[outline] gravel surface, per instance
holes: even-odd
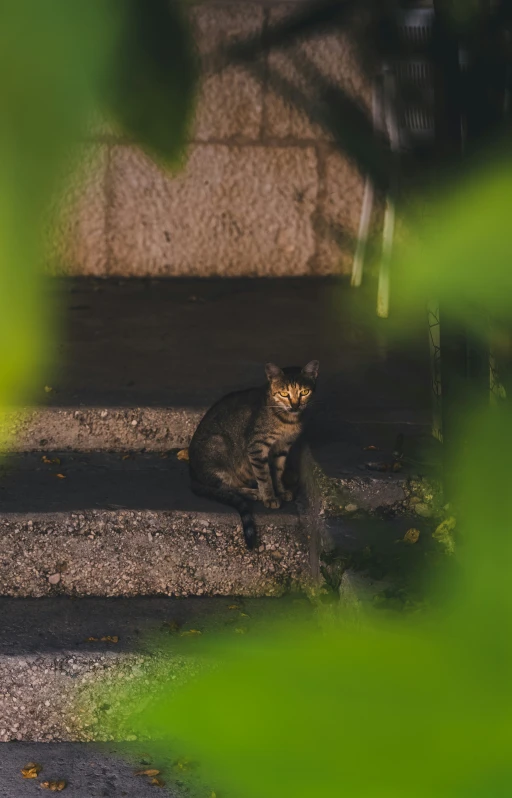
[[[106,450],[126,451],[148,449],[154,451],[162,451],[187,445],[206,408],[195,408],[135,407],[131,408],[99,407],[68,408],[44,407],[38,409],[13,412],[8,416],[7,424],[16,442],[16,448],[18,452],[44,450],[77,451]]]
[[[202,640],[212,640],[221,635],[243,640],[271,621],[285,623],[298,612],[305,623],[317,623],[314,607],[303,595],[281,599],[203,598],[179,599],[85,599],[53,598],[40,600],[0,599],[0,743],[15,740],[50,741],[133,740],[135,734],[129,716],[134,700],[147,698],[150,681],[164,672],[176,686],[190,677],[198,668],[197,649]],[[126,690],[130,690],[130,700],[126,699]],[[123,686],[123,695],[119,694],[119,686]]]
[[[129,687],[137,679],[134,696],[141,698],[147,695],[149,679],[164,670],[164,666],[161,661],[149,655],[133,654],[119,654],[113,651],[87,653],[75,652],[18,657],[0,657],[0,743],[17,740],[46,742],[53,741],[105,741],[117,739],[131,740],[137,739],[127,717],[131,707],[119,695],[115,688],[120,686]],[[171,672],[177,680],[185,679],[192,671],[194,662],[178,657],[165,663],[165,673]],[[109,723],[111,713],[115,710],[123,715],[120,726]]]
[[[171,512],[89,510],[79,513],[43,514],[39,517],[11,516],[0,518],[0,581],[3,595],[36,597],[64,594],[81,596],[190,595],[279,595],[294,585],[308,580],[308,546],[297,519],[287,519],[287,524],[259,523],[261,545],[257,552],[247,552],[238,524],[223,515],[212,519],[202,514]]]
[[[0,798],[31,798],[40,792],[39,783],[45,780],[66,780],[66,787],[63,793],[67,798],[155,798],[155,788],[147,777],[135,776],[136,771],[152,767],[160,769],[167,788],[160,794],[175,797],[185,794],[176,783],[177,779],[173,772],[171,755],[152,758],[138,742],[121,746],[72,743],[19,743],[0,745]],[[21,771],[29,763],[39,763],[42,768],[38,780],[23,779]],[[211,790],[204,793],[209,795]]]

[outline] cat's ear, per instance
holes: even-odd
[[[284,376],[282,370],[278,366],[273,363],[267,363],[265,366],[265,370],[267,378],[271,382],[276,379]]]
[[[306,376],[315,380],[317,379],[319,371],[319,361],[317,360],[310,361],[302,370],[302,373]]]

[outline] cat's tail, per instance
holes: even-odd
[[[257,541],[256,529],[253,515],[252,504],[249,500],[237,493],[226,488],[209,486],[192,479],[191,484],[192,490],[196,495],[211,499],[232,507],[238,511],[240,515],[243,529],[243,533],[246,544],[249,550],[255,549]]]

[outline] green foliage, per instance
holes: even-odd
[[[179,755],[197,757],[206,780],[219,786],[219,796],[347,796],[351,798],[510,795],[512,714],[510,629],[512,601],[508,580],[512,551],[509,453],[512,445],[512,425],[507,409],[497,409],[493,415],[467,418],[471,445],[452,466],[459,476],[458,525],[463,543],[433,588],[444,596],[443,610],[392,620],[372,617],[355,629],[338,619],[321,616],[318,629],[298,620],[259,633],[188,641],[206,660],[196,677],[175,688],[163,657],[150,682],[118,687],[119,698],[132,702],[134,727],[163,739]],[[40,235],[45,211],[97,104],[105,98],[122,127],[157,157],[172,162],[181,147],[191,104],[195,65],[187,33],[172,4],[154,1],[53,0],[50,6],[38,0],[18,0],[0,8],[0,64],[2,83],[0,202],[0,348],[0,410],[24,400],[41,373],[51,335],[52,308],[42,300]],[[511,303],[509,204],[512,181],[511,164],[507,160],[473,173],[460,188],[436,201],[432,219],[403,253],[394,291],[408,319],[412,307],[434,295],[446,300],[462,320],[481,334],[486,313],[507,321]],[[331,85],[324,85],[322,96],[332,110],[325,116],[343,146],[351,146],[360,163],[372,159],[357,149],[358,137],[344,132],[337,107],[351,112],[363,131],[369,129],[366,115],[341,102]],[[158,698],[148,703],[150,687]]]
[[[3,4],[0,10],[0,64],[2,107],[0,123],[0,148],[2,164],[0,172],[0,214],[2,221],[0,240],[0,348],[2,355],[0,374],[0,410],[24,400],[29,388],[37,381],[45,359],[51,331],[51,310],[46,300],[42,301],[40,236],[44,211],[56,189],[73,144],[82,133],[92,112],[95,97],[109,65],[112,40],[115,35],[116,24],[105,3],[94,1],[69,3],[64,0],[53,0],[50,12],[46,4],[33,0],[19,0],[15,3]]]
[[[171,752],[198,760],[204,779],[218,786],[218,795],[274,798],[347,795],[351,798],[466,796],[493,798],[510,794],[512,725],[511,639],[512,605],[509,576],[512,559],[510,468],[512,421],[508,407],[466,414],[463,440],[470,440],[470,446],[461,446],[451,467],[458,476],[457,523],[459,546],[453,550],[453,521],[447,520],[435,534],[451,555],[432,578],[430,609],[411,615],[371,615],[354,628],[341,617],[321,614],[318,629],[297,620],[254,636],[192,641],[211,665],[178,690],[164,677],[150,683],[157,697],[142,707],[133,700],[135,730],[163,740]],[[511,292],[508,204],[512,175],[507,161],[467,178],[466,185],[438,201],[434,221],[424,225],[424,235],[414,237],[402,253],[401,300],[445,296],[467,324],[480,331],[480,314],[468,314],[468,307],[483,307],[502,316],[510,311]]]
[[[456,526],[456,519],[453,517],[448,517],[439,524],[432,536],[444,549],[447,554],[451,555],[455,553],[455,544],[453,536],[453,532]]]
[[[124,23],[108,87],[107,104],[121,128],[144,147],[150,155],[166,164],[174,165],[183,148],[193,108],[194,90],[197,77],[197,66],[192,35],[183,15],[179,3],[166,0],[118,0],[124,15]]]
[[[396,309],[408,315],[417,308],[417,303],[433,297],[448,303],[455,318],[468,324],[478,334],[485,335],[489,315],[498,320],[507,322],[512,306],[512,240],[510,234],[509,204],[512,197],[512,163],[508,156],[475,166],[454,188],[443,187],[439,194],[431,196],[425,219],[413,228],[414,240],[399,253],[393,277],[393,293]]]
[[[2,220],[0,243],[0,438],[5,435],[2,415],[7,408],[26,402],[32,388],[40,383],[49,358],[55,313],[43,286],[43,230],[50,209],[95,112],[107,102],[125,130],[152,153],[170,162],[183,146],[188,115],[192,105],[195,76],[194,58],[187,29],[180,16],[177,4],[131,0],[53,0],[49,5],[37,0],[17,0],[0,6],[0,91],[3,103],[0,124],[0,216]]]
[[[441,615],[424,614],[387,623],[373,619],[355,629],[332,620],[316,630],[297,622],[235,641],[215,640],[204,652],[218,664],[170,695],[166,680],[157,684],[158,695],[138,718],[136,728],[163,738],[174,753],[198,760],[210,783],[218,785],[218,795],[273,796],[399,796],[506,796],[510,785],[509,753],[512,729],[512,698],[510,681],[511,647],[509,636],[511,604],[508,576],[512,542],[508,531],[512,502],[508,485],[507,451],[512,444],[512,425],[509,418],[494,417],[472,421],[473,455],[457,464],[462,475],[459,501],[467,508],[463,521],[466,542],[459,559],[460,575],[450,571],[450,589]],[[201,653],[202,641],[193,641]]]
[[[215,785],[219,795],[272,796],[391,796],[504,796],[510,793],[510,749],[512,729],[512,696],[510,678],[512,645],[509,634],[512,604],[508,579],[512,550],[508,524],[512,511],[507,454],[512,444],[511,419],[497,416],[473,421],[473,455],[460,458],[460,502],[466,509],[462,523],[466,541],[459,558],[459,571],[442,574],[451,581],[442,615],[421,614],[387,623],[373,619],[355,629],[333,620],[314,630],[300,621],[235,639],[196,640],[192,644],[218,667],[206,669],[180,689],[164,677],[150,686],[158,692],[149,706],[145,692],[142,712],[130,692],[136,730],[164,740],[172,754],[197,760],[204,780]]]

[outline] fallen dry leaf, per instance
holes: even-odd
[[[133,458],[131,454],[126,454],[122,456],[122,460],[125,461]]]
[[[65,479],[66,477],[65,475],[61,473],[58,473],[56,474],[57,478],[61,479]]]
[[[149,782],[151,786],[164,787],[166,782],[161,779],[157,778],[151,778]]]
[[[57,464],[57,465],[61,464],[61,460],[58,458],[49,458],[45,455],[43,455],[41,459],[42,462],[46,464]]]
[[[147,770],[142,770],[138,771],[133,775],[138,776],[144,776],[155,777],[159,775],[160,774],[160,770],[156,769],[145,769]]]
[[[187,448],[180,450],[177,454],[177,458],[180,460],[188,461],[189,459],[189,453],[188,448]]]
[[[416,544],[420,536],[420,531],[414,528],[410,528],[405,534],[403,540],[405,543],[412,544]]]
[[[195,629],[190,629],[192,630],[188,630],[181,633],[181,636],[193,636],[200,635],[203,633],[199,630]]]
[[[374,445],[371,445],[364,447],[364,451],[378,451],[378,447]]]
[[[100,638],[91,636],[91,637],[86,638],[86,642],[97,642],[118,643],[119,641],[119,637],[117,636],[104,636]]]
[[[41,765],[37,763],[28,763],[21,771],[23,778],[28,779],[36,779],[42,769]]]
[[[61,791],[65,789],[67,785],[66,781],[62,780],[57,781],[46,781],[41,783],[40,785],[43,789],[47,789],[51,791]]]

